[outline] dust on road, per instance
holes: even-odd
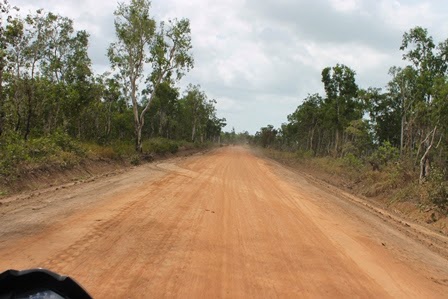
[[[0,205],[0,272],[9,268],[43,267],[74,277],[96,298],[226,297],[233,298],[292,297],[335,298],[445,298],[448,293],[448,261],[407,236],[380,218],[314,183],[268,160],[255,156],[250,150],[240,147],[226,147],[204,155],[142,166],[121,175],[24,200]]]

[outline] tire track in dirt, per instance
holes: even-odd
[[[300,176],[303,176],[307,180],[319,188],[324,188],[333,194],[337,194],[341,198],[365,210],[366,212],[374,214],[385,222],[395,227],[399,231],[419,242],[438,254],[442,255],[448,259],[448,236],[438,233],[420,225],[405,219],[370,202],[350,194],[328,183],[302,171],[299,171]],[[297,169],[286,166],[274,160],[268,159],[273,163],[288,169],[294,173],[298,173]]]
[[[58,269],[58,271],[64,271],[64,265],[68,265],[72,263],[79,256],[95,243],[106,233],[112,228],[117,226],[138,203],[137,201],[123,208],[115,215],[106,221],[104,221],[95,224],[89,228],[89,232],[69,246],[65,248],[42,264],[44,268],[53,269]]]

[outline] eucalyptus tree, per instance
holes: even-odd
[[[135,146],[137,151],[142,151],[142,131],[145,121],[145,115],[149,108],[159,85],[166,77],[173,76],[178,80],[193,67],[193,59],[190,52],[191,48],[190,25],[188,19],[172,20],[166,23],[162,21],[158,26],[154,19],[150,17],[150,11],[151,3],[147,0],[132,0],[129,4],[119,3],[115,13],[115,26],[117,41],[111,44],[108,50],[108,56],[113,68],[117,70],[121,78],[123,92],[125,96],[129,98],[132,104],[134,118],[135,136]],[[145,75],[146,66],[150,66],[150,72],[146,77],[147,89],[150,91],[146,102],[143,106],[140,96],[140,84]]]
[[[119,83],[117,79],[112,76],[110,78],[110,73],[106,73],[96,78],[97,84],[100,88],[102,103],[103,113],[105,121],[103,132],[106,139],[110,138],[112,127],[113,113],[119,109],[120,101],[122,99],[121,94],[121,88]]]
[[[178,107],[179,103],[179,91],[177,88],[173,87],[171,82],[167,81],[162,81],[159,85],[153,98],[149,110],[148,108],[147,117],[151,125],[151,135],[155,135],[168,138],[171,137],[172,130],[172,126],[176,124],[176,119],[179,115]]]
[[[8,48],[9,66],[11,70],[9,78],[10,97],[15,107],[15,130],[22,132],[26,140],[29,136],[31,128],[38,129],[43,126],[47,134],[59,126],[77,133],[79,137],[81,130],[81,116],[82,112],[92,99],[93,84],[90,59],[87,53],[89,35],[84,31],[74,31],[72,20],[52,13],[43,14],[42,10],[37,10],[35,14],[29,15],[24,18],[17,17],[11,20],[6,28],[5,36],[8,41]],[[45,123],[41,126],[37,123]]]
[[[277,128],[275,130],[273,125],[267,125],[266,127],[262,127],[255,135],[255,139],[257,143],[261,144],[262,147],[269,147],[273,145],[276,139],[278,132]]]
[[[184,100],[186,111],[186,118],[190,120],[191,138],[190,140],[193,142],[196,141],[197,133],[200,128],[201,124],[201,120],[206,112],[206,104],[208,99],[206,93],[200,89],[200,86],[196,85],[189,84],[187,88],[186,93]]]
[[[221,134],[222,128],[226,126],[226,118],[218,118],[217,114],[216,105],[217,101],[214,99],[209,99],[205,92],[201,89],[199,85],[195,85],[189,84],[184,95],[179,102],[179,114],[177,117],[178,131],[181,132],[181,137],[192,141],[193,142],[209,140],[216,140]]]
[[[26,57],[25,52],[29,42],[29,38],[26,34],[24,27],[25,27],[23,20],[16,17],[9,22],[4,32],[5,38],[8,44],[7,52],[9,76],[8,77],[8,90],[9,98],[12,99],[10,106],[13,107],[15,118],[14,124],[15,131],[19,131],[21,128],[22,115],[24,114],[24,106],[23,104],[25,96],[22,77],[26,69]]]
[[[374,135],[372,141],[377,144],[382,144],[387,141],[397,148],[400,146],[401,114],[401,103],[398,92],[383,92],[381,88],[373,88],[371,87],[366,90],[360,90],[359,97],[363,101],[370,118],[370,122]],[[393,86],[400,87],[395,85]]]
[[[94,84],[93,74],[91,70],[91,61],[87,52],[89,40],[89,35],[85,30],[75,31],[72,20],[66,17],[54,14],[50,12],[44,15],[43,20],[45,28],[44,35],[46,42],[46,46],[41,64],[42,75],[52,83],[52,96],[47,99],[48,111],[51,111],[48,119],[47,130],[51,132],[52,129],[61,125],[67,129],[81,137],[81,113],[89,104],[92,99]]]
[[[415,137],[414,146],[417,150],[417,156],[420,166],[420,182],[423,182],[430,172],[430,152],[435,146],[436,136],[440,136],[441,141],[444,135],[440,133],[440,123],[442,119],[440,113],[434,113],[441,102],[434,99],[435,93],[437,91],[437,84],[441,82],[445,79],[448,66],[447,61],[447,41],[441,43],[437,47],[427,30],[421,27],[416,27],[404,33],[400,50],[403,50],[403,59],[411,63],[408,67],[413,69],[415,73],[416,87],[413,94],[413,111],[415,119],[415,129],[412,131]]]
[[[326,94],[325,104],[327,107],[328,118],[333,126],[334,132],[334,151],[337,156],[340,148],[341,139],[341,135],[351,120],[361,119],[362,115],[362,111],[357,100],[358,87],[355,81],[355,72],[347,66],[338,64],[334,67],[328,67],[323,69],[322,74],[322,80]]]
[[[418,103],[416,96],[418,87],[417,78],[418,75],[414,68],[408,66],[404,68],[396,67],[390,68],[389,73],[392,77],[392,80],[388,83],[387,88],[390,96],[395,99],[400,116],[400,155],[404,154],[405,150],[412,151],[412,147],[415,139],[414,133],[414,128],[416,124],[416,119],[418,115],[415,111]],[[395,105],[389,107],[390,110]]]
[[[35,115],[39,103],[36,98],[38,82],[41,81],[40,74],[40,64],[44,56],[47,41],[45,36],[46,24],[42,15],[42,10],[37,10],[35,15],[28,14],[24,19],[17,17],[12,19],[6,28],[5,35],[9,43],[8,51],[10,75],[10,88],[12,92],[11,98],[13,99],[16,110],[16,131],[22,130],[25,138],[28,139],[32,126],[37,125],[32,123],[32,119]],[[23,120],[23,129],[21,125]]]
[[[304,150],[311,151],[318,151],[318,145],[316,141],[318,135],[323,129],[324,116],[322,110],[323,100],[321,96],[317,94],[309,95],[304,99],[302,104],[298,106],[295,112],[287,117],[291,125],[296,128],[295,130],[295,138],[299,147],[300,147]],[[291,131],[287,125],[283,131],[287,140]]]
[[[206,133],[207,139],[211,141],[220,143],[220,138],[222,131],[222,130],[226,125],[226,119],[224,118],[218,118],[214,112],[209,118],[207,121],[206,126]]]
[[[5,130],[5,119],[6,115],[5,106],[5,99],[3,87],[4,87],[4,77],[6,69],[8,65],[8,52],[9,44],[8,39],[6,33],[6,29],[10,24],[13,19],[10,14],[13,10],[18,11],[20,10],[16,6],[12,7],[8,1],[9,0],[0,0],[0,137]]]

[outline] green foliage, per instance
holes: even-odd
[[[395,147],[393,147],[389,141],[386,141],[371,155],[370,160],[377,163],[381,165],[386,165],[389,163],[398,161],[399,155],[399,150]]]
[[[26,141],[16,134],[10,134],[0,136],[0,175],[6,176],[15,174],[19,171],[18,166],[22,164],[33,164],[40,165],[51,164],[64,167],[68,167],[77,163],[81,158],[85,156],[85,151],[79,143],[64,133],[57,133],[48,137],[40,137]]]
[[[136,166],[140,164],[141,162],[140,155],[138,154],[134,154],[131,156],[130,163],[135,166]]]
[[[252,136],[247,131],[238,133],[236,133],[234,128],[229,132],[225,132],[221,133],[220,138],[221,143],[226,144],[240,144],[242,145],[250,143],[252,140]]]
[[[344,65],[337,64],[336,66],[323,69],[322,74],[322,80],[326,94],[326,98],[316,94],[310,95],[299,105],[294,113],[288,116],[288,124],[283,124],[280,130],[269,127],[265,127],[255,134],[254,142],[263,146],[275,146],[279,148],[298,149],[312,151],[317,155],[331,154],[335,157],[340,157],[350,152],[357,155],[365,155],[369,150],[372,143],[367,122],[363,121],[362,117],[364,113],[362,101],[358,97],[358,88],[355,78],[355,71]]]
[[[28,152],[24,141],[20,137],[12,133],[7,134],[3,134],[0,138],[0,175],[6,175],[13,171],[15,165],[21,162],[29,159]]]
[[[157,26],[155,21],[150,16],[151,3],[146,0],[133,0],[129,3],[120,3],[115,13],[115,29],[118,40],[110,45],[108,52],[109,59],[114,70],[118,71],[117,76],[121,85],[122,91],[132,105],[133,121],[135,128],[136,152],[142,152],[142,133],[145,122],[145,116],[157,95],[160,84],[164,81],[171,82],[173,73],[176,75],[175,80],[180,80],[186,72],[193,68],[193,60],[190,50],[192,49],[189,19],[171,20],[167,23],[162,22]],[[150,64],[151,70],[146,77],[147,86],[142,93],[143,97],[138,94],[140,81],[145,75],[144,70]]]
[[[295,152],[295,154],[296,158],[301,160],[304,159],[309,159],[313,157],[314,155],[315,154],[311,151],[307,151],[301,150],[300,149]]]
[[[448,58],[448,39],[437,45],[426,29],[417,26],[404,34],[400,50],[407,65],[403,67],[392,67],[389,72],[392,77],[385,91],[374,87],[359,91],[355,78],[355,72],[346,66],[338,64],[334,67],[323,68],[322,81],[326,95],[309,95],[288,118],[288,122],[276,130],[271,126],[261,128],[254,136],[253,141],[260,146],[292,151],[296,151],[295,160],[302,163],[351,180],[353,184],[364,185],[361,192],[368,196],[376,196],[390,193],[394,201],[408,200],[417,203],[430,203],[447,213],[448,199],[447,180],[448,162],[446,158],[448,154]],[[294,161],[289,155],[275,153],[276,158]],[[313,157],[305,154],[309,152],[314,153]],[[270,138],[273,131],[276,138]]]
[[[428,183],[427,181],[428,186],[429,200],[444,213],[448,213],[448,187],[447,176],[445,172],[438,169],[433,169],[431,173],[428,178]]]
[[[121,159],[122,156],[110,145],[101,145],[94,143],[83,143],[82,146],[85,150],[87,157],[94,160],[99,159],[105,159],[116,160]]]
[[[172,153],[173,154],[177,152],[179,148],[179,144],[175,141],[163,138],[156,138],[154,139],[146,140],[143,144],[143,148],[144,152],[160,154]]]
[[[365,157],[373,147],[372,136],[371,136],[369,123],[367,121],[360,119],[352,120],[345,129],[345,133],[347,140],[342,147],[342,154],[345,155],[350,153],[358,157]]]
[[[51,142],[58,147],[63,151],[70,152],[72,152],[82,157],[85,153],[84,149],[80,146],[79,142],[78,142],[67,134],[59,131],[58,131],[53,134],[50,137]]]
[[[370,121],[370,126],[373,132],[372,140],[376,140],[380,144],[388,140],[393,146],[400,147],[400,136],[401,116],[400,103],[394,95],[382,92],[381,88],[367,88],[369,89],[360,91],[360,97],[364,103],[366,111],[369,113]]]
[[[325,98],[323,108],[325,111],[325,117],[329,125],[335,130],[334,149],[336,156],[339,152],[341,140],[340,135],[352,120],[361,119],[363,113],[361,104],[357,97],[358,91],[358,87],[355,81],[355,72],[347,66],[338,64],[333,68],[328,67],[323,69],[322,74],[322,79],[327,97]]]
[[[202,91],[199,85],[192,85],[190,84],[187,89],[183,98],[180,102],[180,113],[184,116],[183,127],[178,129],[183,130],[183,138],[195,142],[199,141],[202,142],[206,139],[215,139],[220,136],[221,130],[225,125],[225,119],[221,119],[217,118],[215,105],[217,100],[209,100],[204,91]]]
[[[343,162],[345,166],[349,167],[355,170],[360,170],[363,166],[363,162],[353,154],[351,153],[347,153],[342,159]]]
[[[260,131],[256,133],[254,137],[254,141],[259,144],[263,147],[270,147],[275,145],[275,143],[278,132],[272,125],[269,125],[265,127],[262,127]]]
[[[119,140],[115,140],[113,141],[112,141],[110,146],[112,147],[114,152],[121,158],[124,158],[132,156],[135,152],[134,142]]]
[[[384,194],[391,194],[392,201],[410,200],[412,196],[406,198],[402,196],[407,196],[407,193],[404,193],[407,185],[413,182],[406,178],[406,174],[403,170],[401,166],[396,164],[389,164],[382,169],[382,171],[375,171],[368,168],[365,169],[361,179],[362,183],[365,187],[361,190],[362,194],[369,197],[373,197]]]
[[[386,175],[381,177],[383,185],[377,188],[391,190],[400,184],[405,185],[416,178],[417,168],[420,168],[419,183],[423,183],[431,174],[431,169],[438,168],[446,172],[448,168],[447,156],[448,152],[448,58],[448,39],[437,45],[426,29],[420,27],[416,27],[404,33],[400,50],[403,51],[403,59],[409,64],[403,67],[393,67],[388,71],[392,78],[385,91],[378,88],[358,89],[355,78],[355,71],[344,65],[323,68],[321,76],[326,96],[316,94],[307,96],[293,113],[288,116],[288,123],[282,124],[281,128],[263,127],[252,139],[253,143],[265,147],[301,152],[312,151],[316,157],[334,156],[334,163],[342,163],[342,167],[360,170],[368,163],[373,172],[368,175],[376,176],[375,171],[391,171]],[[445,194],[437,188],[439,194]],[[390,165],[396,163],[396,167]]]
[[[70,167],[85,158],[137,161],[135,150],[141,150],[142,140],[146,152],[162,154],[177,152],[179,148],[199,148],[208,145],[209,141],[218,141],[225,120],[216,117],[216,100],[209,100],[199,86],[190,85],[184,97],[174,83],[193,67],[190,24],[188,19],[177,19],[157,24],[150,14],[151,3],[147,0],[133,0],[128,3],[119,3],[115,13],[115,25],[117,40],[107,49],[113,71],[98,75],[93,73],[88,52],[90,34],[84,30],[77,31],[73,21],[66,17],[40,9],[26,16],[9,14],[15,10],[5,1],[0,1],[2,12],[0,31],[0,176],[19,174],[22,170],[50,166]],[[191,140],[193,130],[195,143],[172,141],[177,140]],[[139,82],[145,82],[145,87],[139,86]]]

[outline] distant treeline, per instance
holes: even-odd
[[[183,93],[174,85],[193,66],[189,21],[184,19],[158,23],[150,16],[150,2],[146,0],[133,0],[128,4],[119,4],[115,14],[116,40],[106,52],[111,62],[111,70],[103,74],[95,74],[88,53],[89,33],[83,30],[76,31],[72,20],[56,13],[39,10],[24,17],[18,13],[19,8],[11,6],[6,0],[0,2],[1,15],[0,34],[0,148],[5,156],[5,146],[18,139],[29,140],[59,133],[83,141],[93,141],[104,145],[115,140],[134,141],[137,152],[142,150],[142,140],[155,137],[201,142],[218,139],[225,120],[217,118],[215,100],[209,99],[199,85],[190,85]]]
[[[252,142],[261,146],[306,153],[309,157],[319,157],[328,156],[351,160],[355,163],[370,164],[375,170],[394,161],[415,170],[416,177],[422,184],[429,179],[440,181],[439,198],[448,204],[447,172],[448,168],[448,40],[436,44],[425,28],[416,27],[404,34],[400,49],[403,54],[403,60],[409,64],[404,67],[391,67],[389,71],[391,78],[385,89],[371,87],[367,89],[360,88],[356,82],[355,71],[349,67],[341,64],[323,69],[321,78],[325,91],[325,95],[311,94],[306,97],[293,113],[288,116],[288,122],[276,129],[271,125],[261,128],[252,138]]]

